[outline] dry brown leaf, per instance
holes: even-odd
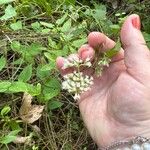
[[[31,104],[32,100],[32,96],[30,94],[24,93],[23,99],[22,101],[22,105],[19,112],[20,114],[20,116],[23,121],[24,122],[32,124],[33,123],[41,117],[44,107],[45,106],[37,105],[33,105]]]
[[[40,128],[36,125],[32,125],[33,130],[36,132],[41,132]]]
[[[14,139],[13,143],[18,144],[25,144],[23,143],[29,144],[31,141],[31,137],[29,136],[25,137],[19,136],[17,136],[15,140]]]

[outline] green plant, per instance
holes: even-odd
[[[138,12],[142,17],[142,26],[144,30],[145,39],[150,47],[149,25],[148,12],[150,3],[147,1],[140,2],[135,0],[126,1],[122,1],[116,9],[113,9],[108,2],[104,1],[98,2],[100,1],[86,1],[82,0],[78,1],[72,0],[16,0],[2,0],[0,3],[0,22],[1,20],[0,29],[1,27],[0,36],[1,36],[0,43],[0,98],[1,96],[0,107],[1,111],[0,120],[1,131],[0,136],[0,149],[14,149],[18,150],[33,149],[33,150],[40,149],[69,149],[96,149],[96,147],[88,136],[79,116],[79,112],[74,103],[72,103],[72,98],[70,94],[62,90],[61,84],[62,80],[56,67],[55,61],[58,56],[66,57],[72,53],[76,53],[78,48],[87,42],[87,36],[90,31],[100,31],[110,36],[117,41],[121,25],[126,16],[132,12]],[[20,116],[19,111],[22,104],[22,98],[24,93],[28,93],[32,98],[33,105],[45,105],[41,118],[32,124],[23,122]],[[105,54],[101,54],[98,61],[99,66],[108,62],[108,56],[112,57],[120,47],[119,41],[114,49]],[[32,132],[33,134],[30,144],[25,143],[13,145],[12,143],[16,137],[21,136],[27,138]],[[100,67],[95,68],[98,73],[100,68]]]

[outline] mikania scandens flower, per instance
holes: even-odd
[[[80,70],[81,67],[86,67],[91,68],[93,67],[91,62],[90,59],[91,58],[88,58],[84,60],[81,59],[76,56],[65,60],[64,63],[64,67],[63,65],[62,69],[66,69],[72,67],[76,69],[76,71],[72,71],[74,72],[68,74],[64,76],[64,80],[62,84],[62,88],[70,93],[74,95],[75,96],[73,96],[75,100],[79,100],[81,94],[90,90],[91,86],[93,83],[93,78],[92,76],[84,75]],[[97,66],[93,69],[95,69],[95,72],[99,77],[102,73],[104,65],[105,66],[109,67],[110,59],[104,56],[103,58],[99,59],[98,63],[97,61]]]
[[[105,67],[109,67],[109,65],[111,61],[111,59],[105,55],[103,57],[99,59],[95,68],[95,72],[98,77],[102,75],[104,68]]]
[[[76,100],[80,99],[80,95],[85,92],[91,89],[90,88],[90,87],[93,83],[93,77],[91,77],[87,75],[85,75],[81,72],[74,71],[73,73],[68,74],[64,76],[65,81],[63,81],[62,86],[63,89],[68,90],[68,92],[74,94],[74,99]]]
[[[62,69],[66,69],[72,67],[76,67],[77,68],[83,66],[91,67],[92,65],[90,61],[90,58],[87,58],[85,61],[77,57],[73,57],[73,58],[66,59],[64,60],[64,64],[62,68]]]
[[[103,58],[102,57],[98,63],[98,65],[105,66],[107,66],[108,68],[110,61],[111,63],[111,59],[105,56]]]
[[[87,75],[85,75],[81,72],[80,71],[80,67],[91,67],[92,65],[90,61],[90,58],[88,58],[85,60],[81,60],[80,58],[76,57],[72,58],[70,58],[66,60],[65,59],[64,66],[63,65],[62,69],[66,69],[71,67],[75,67],[77,71],[75,71],[64,76],[64,80],[62,84],[62,88],[66,90],[68,90],[68,92],[73,94],[75,96],[73,96],[75,100],[76,100],[80,99],[80,95],[85,92],[91,89],[90,88],[90,87],[93,83],[93,77],[91,77]]]

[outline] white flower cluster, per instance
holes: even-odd
[[[100,60],[98,62],[96,67],[95,68],[95,72],[98,77],[101,76],[105,66],[108,67],[109,67],[109,63],[111,62],[111,59],[104,55],[101,59],[100,57]]]
[[[93,77],[90,77],[87,75],[84,76],[82,72],[78,72],[74,71],[73,73],[68,74],[64,76],[65,81],[62,83],[62,87],[63,89],[68,90],[68,92],[75,94],[74,97],[75,101],[76,100],[80,99],[80,94],[82,94],[82,93],[87,91],[90,90],[90,87],[93,83]]]
[[[90,61],[90,58],[87,58],[85,61],[80,59],[81,58],[76,57],[74,58],[66,59],[62,68],[62,69],[66,69],[72,67],[76,67],[77,68],[83,66],[91,67],[92,65]]]
[[[105,56],[101,59],[100,60],[98,63],[98,65],[110,67],[109,66],[110,61],[111,63],[111,59]]]
[[[90,58],[85,59],[87,60],[82,60],[77,57],[73,58],[71,58],[67,60],[65,60],[64,65],[62,69],[66,69],[71,67],[75,67],[77,71],[75,71],[72,73],[68,74],[64,76],[64,80],[62,84],[62,88],[66,90],[68,90],[68,92],[74,94],[74,99],[76,100],[80,99],[80,95],[84,92],[88,91],[90,88],[90,87],[93,83],[93,77],[89,77],[88,75],[83,75],[82,71],[81,73],[80,71],[80,67],[91,67],[92,65],[90,61]]]

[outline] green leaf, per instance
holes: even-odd
[[[57,26],[58,25],[62,25],[66,19],[68,15],[68,13],[65,13],[61,18],[56,21]]]
[[[33,96],[36,96],[41,94],[41,84],[39,83],[35,86],[29,84],[27,85],[28,91],[29,94]]]
[[[15,31],[23,29],[22,28],[22,22],[20,21],[15,22],[17,23],[13,23],[10,25],[11,29],[13,29]]]
[[[41,21],[40,24],[44,26],[49,28],[53,28],[54,26],[54,25],[50,23],[44,22]]]
[[[106,7],[107,6],[103,5],[94,4],[95,8],[92,13],[93,18],[98,22],[99,22],[106,19]]]
[[[150,34],[149,34],[145,32],[144,33],[143,32],[144,38],[146,42],[150,42]]]
[[[17,135],[20,131],[21,130],[15,130],[13,131],[12,131],[7,135],[1,138],[0,139],[0,143],[3,144],[8,144],[14,141],[15,140]]]
[[[68,19],[61,28],[61,31],[64,32],[64,33],[69,31],[71,27],[71,19]]]
[[[43,97],[45,101],[48,101],[59,94],[61,89],[61,86],[58,80],[54,78],[50,78],[52,79],[46,81],[44,86],[43,87],[43,92],[42,90]]]
[[[65,3],[69,5],[71,5],[69,4],[75,5],[75,2],[77,1],[73,0],[65,0]]]
[[[46,29],[42,29],[41,33],[43,34],[47,34],[50,33],[51,30],[47,28]]]
[[[1,0],[0,3],[0,5],[9,3],[14,1],[16,0]]]
[[[51,71],[51,70],[56,68],[55,63],[49,63],[51,64],[47,64],[41,67],[40,71]]]
[[[82,38],[84,39],[80,39],[73,41],[72,45],[76,47],[77,48],[86,43],[87,42],[87,38]]]
[[[11,86],[9,87],[8,92],[13,93],[24,92],[28,92],[28,87],[26,83],[19,81],[15,81],[17,82],[12,82]]]
[[[11,45],[11,49],[15,52],[22,53],[21,45],[19,41],[12,41]]]
[[[8,89],[11,85],[11,82],[7,81],[0,81],[0,93],[2,93],[8,90]]]
[[[10,126],[12,130],[21,130],[23,128],[20,127],[19,122],[21,122],[21,120],[13,120],[11,119],[9,123],[9,127]]]
[[[20,59],[17,59],[10,64],[16,65],[19,65],[24,63],[24,62],[23,58],[18,58]]]
[[[119,38],[114,48],[111,49],[106,52],[105,51],[105,55],[109,58],[112,58],[114,56],[120,51],[121,47],[120,39]]]
[[[51,53],[45,52],[44,55],[49,61],[55,62],[55,59]]]
[[[8,5],[5,10],[5,14],[0,18],[0,20],[7,20],[11,18],[16,16],[17,14],[15,8],[12,7],[12,5]]]
[[[27,51],[31,56],[35,56],[41,53],[43,50],[48,50],[39,43],[32,43],[31,45],[27,46],[25,46],[24,51]]]
[[[38,31],[41,27],[39,22],[35,22],[31,24],[32,28],[37,31],[37,29]]]
[[[48,87],[44,86],[46,87],[43,87],[43,92],[42,92],[44,96],[44,100],[47,101],[48,101],[59,94],[60,92],[60,90],[58,89],[56,89]]]
[[[32,76],[32,65],[29,65],[25,67],[18,77],[18,80],[21,81],[25,82],[29,81]]]
[[[49,71],[41,71],[42,65],[41,64],[37,67],[36,72],[36,76],[42,80],[44,80],[48,78],[49,76]]]
[[[55,100],[51,100],[50,102],[49,100],[48,107],[51,111],[52,110],[59,108],[63,105],[63,103]]]
[[[110,25],[110,28],[114,30],[120,30],[120,26],[117,24],[112,24],[114,25]]]
[[[6,63],[6,59],[3,55],[0,59],[0,71],[5,67]]]
[[[1,116],[5,116],[6,115],[10,112],[11,108],[9,106],[5,106],[1,111]]]

